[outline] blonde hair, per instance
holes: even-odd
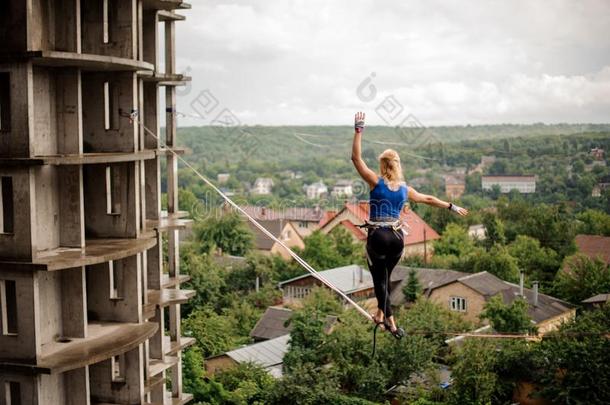
[[[393,149],[387,149],[379,155],[380,171],[381,176],[391,190],[397,190],[402,182],[404,182],[399,154]]]

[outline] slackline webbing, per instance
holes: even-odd
[[[242,208],[234,202],[224,193],[187,161],[183,158],[164,142],[154,132],[148,129],[137,117],[133,119],[146,130],[145,131],[157,140],[161,145],[164,148],[174,155],[179,160],[234,208],[242,214],[255,226],[262,232],[281,246],[306,270],[316,278],[339,295],[369,320],[372,321],[372,317],[369,313],[323,276],[319,274],[316,270],[279,239],[270,232]]]

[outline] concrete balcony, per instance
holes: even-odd
[[[76,67],[84,70],[97,71],[154,71],[154,65],[150,63],[137,60],[124,58],[113,56],[107,56],[96,54],[87,54],[70,52],[50,51],[42,50],[14,53],[4,53],[0,54],[0,62],[30,61],[37,66],[58,67]]]
[[[60,166],[61,165],[76,165],[97,164],[140,161],[153,159],[157,156],[158,152],[154,150],[141,150],[143,151],[131,152],[87,153],[75,154],[64,154],[41,156],[36,156],[29,158],[0,158],[0,165],[9,166],[29,166],[52,165]]]
[[[15,362],[0,362],[0,369],[19,370],[47,374],[61,373],[96,363],[129,351],[153,336],[158,330],[158,324],[145,322],[140,324],[128,323],[93,322],[88,324],[86,338],[62,339],[42,346],[42,354],[37,364],[23,364]]]
[[[113,260],[117,260],[132,256],[156,246],[157,240],[151,234],[143,237],[135,239],[87,239],[85,248],[65,248],[61,247],[53,250],[40,253],[38,257],[30,262],[9,261],[5,260],[0,261],[0,265],[6,265],[13,269],[22,270],[47,271],[54,271],[84,266],[99,264]]]

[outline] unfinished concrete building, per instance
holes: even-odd
[[[195,341],[180,335],[180,306],[194,294],[179,287],[188,278],[180,274],[178,231],[190,223],[178,209],[177,160],[163,145],[176,145],[176,88],[188,79],[175,72],[175,22],[185,19],[175,11],[191,7],[180,0],[12,0],[0,2],[0,405],[185,404],[193,397],[182,392],[181,352]],[[166,135],[161,144],[159,114],[163,92],[166,100]],[[167,169],[167,207],[161,207],[162,167]]]

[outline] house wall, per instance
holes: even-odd
[[[290,222],[302,238],[308,236],[312,233],[319,228],[319,221],[307,221],[291,220]]]
[[[289,223],[287,223],[282,231],[280,239],[286,245],[290,248],[295,248],[303,249],[305,246],[303,240],[299,234],[293,226]],[[270,252],[273,254],[278,254],[285,259],[290,259],[291,257],[287,250],[277,243],[275,243],[272,247]],[[290,236],[286,239],[282,238],[290,231]]]
[[[206,359],[204,363],[205,368],[207,376],[212,376],[218,371],[222,371],[228,369],[237,365],[238,363],[233,360],[233,359],[226,355],[223,355],[212,358]]]
[[[432,241],[427,241],[425,244],[424,242],[413,244],[405,245],[403,256],[405,257],[418,256],[422,256],[426,255],[429,260],[433,254],[433,245]]]
[[[430,300],[443,306],[444,308],[451,309],[450,302],[451,297],[462,297],[466,299],[466,312],[459,312],[466,320],[477,323],[480,323],[479,315],[483,309],[485,302],[484,297],[470,288],[458,282],[455,282],[433,290],[430,296]]]
[[[576,310],[572,309],[562,314],[552,318],[546,320],[537,324],[539,334],[545,334],[558,329],[562,324],[571,320],[575,318],[576,314]]]

